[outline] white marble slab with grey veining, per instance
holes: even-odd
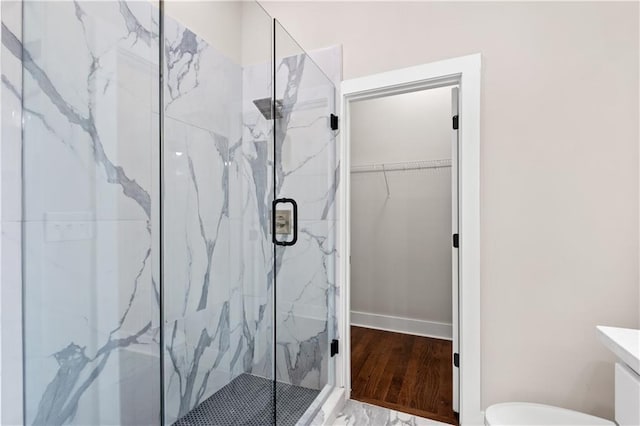
[[[153,173],[151,158],[158,123],[153,114],[154,63],[157,59],[157,11],[148,4],[118,2],[24,2],[21,32],[2,19],[3,89],[22,101],[23,129],[19,162],[24,166],[18,186],[24,209],[21,215],[24,295],[26,422],[36,424],[154,422],[158,415],[159,376],[151,374],[158,370],[158,308],[157,265],[153,261],[156,206],[152,203]],[[18,61],[24,79],[19,82],[5,65],[4,58]],[[3,112],[8,100],[3,95]]]
[[[412,426],[444,426],[448,424],[416,416],[353,400],[348,400],[342,411],[332,424],[335,426],[358,426],[362,425],[375,426],[389,426],[393,425]]]

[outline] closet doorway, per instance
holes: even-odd
[[[350,235],[351,399],[451,424],[458,424],[458,379],[457,362],[458,298],[458,85],[437,87],[351,102],[349,109],[350,169]]]

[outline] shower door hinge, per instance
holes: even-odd
[[[454,115],[452,119],[453,123],[453,129],[456,130],[459,128],[459,119],[458,115]]]
[[[453,247],[455,248],[459,248],[459,234],[455,233],[457,234],[453,234]]]
[[[330,117],[330,126],[332,130],[338,130],[339,126],[339,119],[337,115],[333,114],[331,114]]]
[[[331,342],[330,349],[330,356],[332,357],[339,353],[339,342],[337,339],[333,339]]]
[[[459,355],[458,353],[454,353],[453,356],[453,363],[455,367],[459,368]]]

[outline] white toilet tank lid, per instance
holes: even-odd
[[[520,425],[539,426],[544,425],[565,426],[593,426],[597,425],[606,426],[616,426],[613,422],[597,417],[571,410],[547,405],[521,402],[511,402],[507,403],[501,403],[489,406],[485,412],[485,422],[487,426],[512,425]]]

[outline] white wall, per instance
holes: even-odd
[[[267,62],[271,59],[271,38],[273,31],[272,19],[259,4],[252,1],[238,1],[216,0],[203,1],[199,0],[165,0],[164,5],[165,14],[187,27],[216,49],[236,63],[242,65],[250,65]]]
[[[386,327],[399,331],[416,332],[415,325],[423,334],[451,338],[451,168],[388,172],[387,178],[391,195],[388,199],[383,173],[352,173],[351,200],[352,221],[351,234],[351,299],[352,321],[360,325]],[[350,120],[352,165],[358,165],[414,161],[451,159],[451,88],[440,88],[352,103]],[[421,321],[404,322],[377,316],[397,317]],[[447,324],[445,335],[436,333],[442,328],[440,324]]]
[[[635,2],[269,2],[264,6],[289,29],[293,36],[308,49],[343,43],[345,79],[478,52],[483,54],[481,129],[481,196],[482,400],[485,407],[498,401],[527,400],[555,404],[611,418],[613,413],[613,356],[595,339],[595,324],[640,327],[638,224],[639,4]]]
[[[243,2],[235,1],[202,1],[180,0],[165,0],[164,9],[166,15],[171,17],[187,27],[236,63],[241,63],[241,40],[240,33],[242,25]]]

